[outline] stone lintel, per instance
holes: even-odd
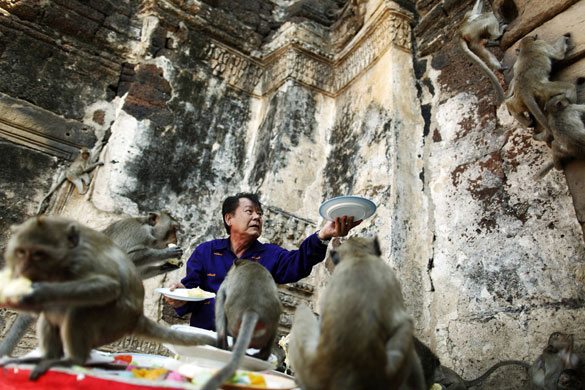
[[[15,143],[64,159],[73,160],[77,157],[79,150],[82,146],[91,147],[95,142],[96,138],[92,130],[86,127],[78,121],[68,120],[24,101],[12,98],[0,93],[0,137]]]

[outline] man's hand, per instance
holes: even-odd
[[[344,237],[348,234],[351,229],[360,224],[363,221],[361,220],[354,222],[353,220],[353,216],[350,217],[344,216],[340,218],[339,217],[334,221],[330,221],[325,224],[320,230],[318,235],[320,239],[325,240],[329,239],[333,237]]]
[[[164,299],[168,304],[174,308],[180,307],[184,305],[185,305],[186,301],[174,299],[163,295]],[[184,288],[186,287],[179,282],[175,282],[177,283],[172,283],[169,287],[170,291],[174,291],[177,288]]]

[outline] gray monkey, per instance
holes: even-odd
[[[160,325],[144,316],[143,311],[144,289],[141,278],[135,266],[124,251],[116,245],[104,234],[84,226],[73,220],[55,216],[40,216],[26,221],[17,227],[8,242],[5,254],[6,264],[13,277],[25,277],[32,281],[33,290],[19,298],[17,302],[3,304],[17,310],[40,313],[37,327],[42,357],[2,361],[2,365],[18,362],[37,363],[30,376],[33,381],[52,367],[84,364],[89,356],[91,349],[113,342],[124,336],[132,334],[155,341],[184,345],[215,344],[215,339],[209,336],[176,331]]]

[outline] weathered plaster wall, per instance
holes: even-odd
[[[414,2],[373,0],[341,6],[336,1],[297,2],[287,9],[282,2],[260,1],[246,2],[155,0],[110,2],[36,1],[0,2],[0,94],[0,147],[11,163],[1,173],[0,250],[8,236],[8,225],[30,217],[59,169],[74,157],[71,152],[104,136],[107,142],[89,192],[81,197],[68,185],[52,199],[48,211],[72,217],[100,230],[121,215],[135,215],[162,208],[170,210],[184,227],[178,241],[188,254],[202,241],[225,235],[219,214],[224,195],[246,190],[260,192],[266,211],[264,239],[292,248],[319,226],[318,205],[331,196],[354,194],[369,197],[379,206],[376,215],[354,231],[359,235],[378,235],[387,262],[398,272],[407,306],[414,317],[418,336],[438,354],[442,362],[470,379],[501,358],[534,360],[552,329],[574,332],[580,349],[585,343],[578,325],[583,321],[583,286],[575,274],[582,269],[585,251],[579,215],[585,215],[572,188],[581,183],[578,168],[573,181],[556,170],[539,182],[531,178],[547,161],[548,147],[533,140],[531,130],[520,128],[503,109],[494,109],[492,87],[453,42],[455,27],[471,2],[418,0],[414,19]],[[514,14],[525,22],[512,22],[503,48],[511,62],[516,39],[542,25],[542,33],[551,37],[570,22],[583,1],[560,1],[536,24],[522,12]],[[313,300],[314,310],[332,269],[323,263],[303,284],[287,287],[287,313],[283,318],[284,331],[298,300]],[[180,322],[152,289],[183,277],[184,269],[147,281],[146,314],[168,323]],[[113,348],[163,353],[157,345],[126,340]],[[555,76],[569,78],[581,73],[579,53]],[[42,117],[43,127],[26,115],[12,116],[19,106]],[[513,3],[518,11],[542,3],[535,0]],[[507,378],[497,375],[482,388],[501,386]],[[576,33],[577,52],[582,53],[582,37]],[[35,339],[29,339],[17,353],[30,348]]]
[[[534,360],[545,346],[549,334],[556,330],[574,333],[578,350],[582,352],[585,339],[580,325],[583,321],[583,285],[580,276],[584,262],[583,234],[574,205],[582,197],[581,193],[571,192],[563,173],[555,170],[538,182],[533,176],[550,161],[550,148],[532,138],[533,129],[524,129],[509,115],[505,107],[494,108],[491,85],[477,67],[465,58],[455,42],[455,26],[473,2],[419,1],[417,5],[421,18],[415,30],[418,48],[416,65],[423,115],[425,119],[424,158],[425,186],[429,199],[429,227],[433,232],[433,255],[428,266],[433,288],[427,300],[430,321],[424,335],[443,362],[468,378],[476,377],[496,361],[503,359]],[[584,2],[531,2],[493,2],[517,11],[508,14],[510,26],[502,41],[506,64],[510,66],[515,58],[513,42],[527,34],[538,33],[539,38],[552,40],[568,31],[574,34],[577,49],[572,52],[574,62],[580,56],[582,21],[576,8]],[[506,383],[505,388],[519,388],[524,376],[503,370],[479,388],[488,388]],[[512,76],[500,77],[504,87]],[[504,53],[496,49],[495,54],[502,58]]]

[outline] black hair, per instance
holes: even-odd
[[[222,218],[226,231],[229,236],[230,232],[230,228],[225,221],[225,216],[228,214],[233,214],[238,206],[240,198],[246,198],[253,202],[256,207],[262,212],[262,207],[259,199],[257,195],[252,193],[237,193],[236,195],[230,196],[224,200],[222,207]]]

